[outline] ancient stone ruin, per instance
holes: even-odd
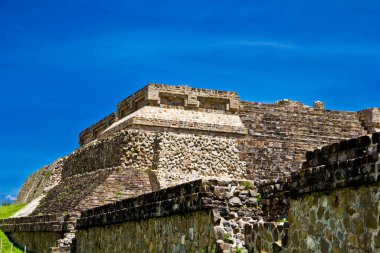
[[[28,178],[20,191],[17,203],[30,203],[12,218],[0,220],[0,228],[13,242],[22,247],[26,246],[29,252],[75,252],[79,253],[130,252],[351,252],[380,252],[379,206],[380,196],[380,161],[380,108],[372,108],[356,112],[326,110],[323,102],[316,101],[312,107],[287,99],[271,104],[241,101],[237,93],[231,92],[156,84],[150,84],[118,103],[115,111],[79,134],[79,148],[70,154],[39,170]]]

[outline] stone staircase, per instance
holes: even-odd
[[[102,205],[108,204],[120,200],[133,197],[145,193],[153,191],[150,185],[149,177],[148,173],[143,170],[131,169],[123,167],[120,167],[113,172],[105,181],[96,188],[76,206],[75,210],[78,211],[91,208]]]

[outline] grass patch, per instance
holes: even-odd
[[[12,205],[0,206],[0,219],[4,219],[9,217],[11,216],[25,206],[26,205],[22,204],[20,205]],[[11,252],[11,243],[4,233],[0,230],[0,240],[2,240],[2,252],[6,253]],[[23,251],[14,246],[13,245],[12,253],[22,253]]]
[[[0,219],[3,219],[8,218],[14,214],[26,205],[22,204],[19,204],[21,205],[12,205],[0,206]]]
[[[51,169],[50,171],[46,171],[44,174],[45,179],[48,179],[52,173]]]

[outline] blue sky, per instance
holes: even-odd
[[[0,200],[10,193],[14,197],[26,177],[34,171],[77,148],[77,136],[80,131],[115,110],[117,102],[149,82],[176,84],[188,84],[192,86],[237,91],[244,100],[263,102],[272,102],[285,98],[297,100],[309,105],[316,100],[325,101],[327,109],[346,110],[358,110],[370,107],[379,107],[378,90],[380,83],[380,19],[378,13],[380,9],[380,1],[375,0],[361,1],[257,1],[251,0],[165,1],[106,1],[86,0],[44,1],[0,0],[0,111],[2,120],[0,126]]]

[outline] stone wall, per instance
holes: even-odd
[[[320,252],[376,252],[380,250],[380,183],[380,164],[379,160],[380,148],[380,133],[375,133],[371,136],[365,136],[323,147],[322,149],[307,153],[307,160],[303,165],[304,169],[297,174],[293,174],[290,192],[291,199],[289,207],[288,216],[290,226],[289,231],[289,243],[287,252],[296,252],[300,250]]]
[[[8,219],[0,222],[0,228],[11,235],[15,233],[23,233],[24,237],[15,238],[20,245],[25,245],[24,240],[28,240],[28,234],[32,243],[39,243],[33,239],[41,232],[52,231],[59,233],[60,237],[53,243],[49,245],[53,252],[69,252],[73,249],[82,252],[110,252],[114,250],[118,252],[172,252],[192,252],[197,251],[212,252],[216,251],[231,252],[244,249],[244,226],[257,222],[261,215],[261,211],[257,201],[258,194],[252,181],[220,181],[214,180],[204,181],[198,180],[183,184],[89,209],[82,211],[78,221],[73,215],[57,216],[37,216]],[[144,231],[144,233],[136,233],[136,231]]]
[[[15,232],[7,234],[10,240],[18,246],[23,249],[26,247],[28,253],[38,253],[49,252],[50,249],[56,242],[60,237],[59,233],[53,232],[40,231],[36,232],[28,231],[29,232],[22,231],[24,232]]]
[[[380,208],[378,204],[380,195],[380,163],[379,159],[380,149],[380,132],[370,135],[338,142],[306,153],[305,160],[300,171],[292,173],[290,177],[273,180],[265,180],[256,184],[261,197],[261,205],[264,221],[246,225],[245,232],[246,247],[250,250],[276,252],[283,250],[283,252],[376,252],[380,250]],[[285,222],[286,228],[280,238],[275,226],[280,222]]]
[[[379,252],[380,248],[380,223],[379,219],[380,211],[379,205],[380,201],[380,184],[374,185],[336,190],[328,194],[309,194],[295,200],[291,201],[289,213],[289,221],[290,225],[289,234],[289,245],[286,252],[299,252],[300,250],[325,253],[330,252]]]
[[[358,114],[363,126],[368,132],[368,133],[372,133],[380,131],[380,108],[370,108],[358,112]]]
[[[216,241],[218,248],[221,252],[233,252],[243,250],[245,246],[245,226],[254,224],[260,220],[261,220],[262,212],[259,202],[259,195],[252,181],[222,181],[212,180],[207,182],[210,195],[209,201],[213,204],[214,229]]]
[[[215,252],[215,239],[213,231],[213,221],[211,211],[199,211],[187,213],[128,222],[101,227],[95,227],[85,230],[79,230],[76,235],[77,243],[76,253],[87,252],[97,253],[120,252],[139,252],[143,253],[164,252]]]
[[[157,148],[157,157],[152,170],[157,176],[161,188],[199,179],[218,179],[223,180],[240,179],[244,179],[246,174],[245,163],[240,160],[238,146],[238,142],[236,138],[219,136],[206,135],[184,134],[167,132],[159,134],[156,142]]]
[[[246,173],[245,168],[245,163],[239,159],[238,140],[235,135],[235,137],[205,134],[195,134],[168,132],[161,132],[138,130],[127,130],[104,139],[101,139],[82,147],[69,156],[65,163],[63,175],[65,177],[86,172],[92,171],[112,165],[119,165],[130,170],[145,172],[149,174],[151,183],[157,183],[157,189],[167,187],[201,178],[206,179],[243,179]]]
[[[242,135],[247,133],[247,130],[238,115],[232,115],[219,112],[217,113],[202,112],[198,111],[169,108],[163,108],[150,106],[146,106],[116,122],[99,134],[98,139],[101,138],[106,137],[126,129],[135,129],[142,126],[146,127],[150,127],[156,131],[165,131],[169,128],[169,131],[178,130],[184,133],[187,133],[194,130],[216,134],[227,133],[238,135]]]
[[[207,185],[200,181],[196,181],[129,199],[124,200],[103,206],[83,211],[78,221],[76,238],[77,252],[153,252],[192,252],[206,250],[210,251],[216,248],[213,231],[213,222],[211,208],[213,203],[207,204]]]
[[[265,180],[258,182],[256,182],[256,186],[260,195],[260,200],[261,208],[263,212],[263,219],[267,221],[279,221],[287,217],[287,213],[288,209],[291,183],[291,178],[279,178],[274,180]]]
[[[204,111],[229,111],[234,112],[239,109],[239,96],[234,92],[214,90],[194,88],[184,85],[180,86],[176,86],[160,84],[149,84],[117,104],[117,117],[120,119],[139,109],[144,106],[157,106],[167,108],[173,108],[188,109]]]
[[[90,143],[89,144],[78,149],[69,155],[65,161],[63,169],[63,177],[64,179],[72,176],[107,168],[116,167],[121,165],[122,151],[123,144],[127,142],[127,138],[122,133],[113,137],[112,140],[108,139],[105,139]]]
[[[116,112],[108,116],[81,132],[79,136],[79,143],[81,146],[97,139],[100,133],[112,124],[121,120],[127,116],[146,106],[163,108],[168,109],[179,109],[184,112],[189,110],[203,112],[234,114],[239,108],[240,97],[234,92],[193,88],[184,85],[180,86],[176,86],[160,84],[149,84],[140,90],[118,103]],[[149,119],[135,119],[119,124],[119,127],[131,124],[138,120],[140,124],[149,124],[147,125],[157,124],[161,125],[164,122],[155,120],[153,116]],[[181,125],[191,126],[191,124],[183,124]],[[205,125],[209,128],[211,126]]]
[[[216,250],[227,252],[233,252],[237,249],[244,249],[244,227],[248,224],[253,224],[260,219],[261,211],[257,202],[258,194],[252,182],[246,181],[220,181],[214,180],[204,181],[199,180],[187,183],[106,205],[83,211],[77,225],[78,232],[76,238],[79,252],[87,247],[91,248],[97,245],[105,252],[109,252],[120,247],[129,252],[135,252],[136,248],[140,246],[140,251],[147,252],[153,247],[152,252],[194,252],[198,249],[198,252],[213,252],[205,249],[207,245]],[[142,230],[145,232],[133,235],[134,240],[130,241],[124,234],[128,234],[128,230],[136,231],[133,229]],[[109,243],[112,238],[120,242],[121,246],[114,245]],[[203,243],[192,238],[198,238],[205,236]],[[173,236],[173,230],[168,230],[170,226],[178,234]],[[163,243],[168,235],[168,243],[163,245]],[[144,243],[154,241],[152,246]],[[183,241],[178,244],[179,238]],[[108,236],[112,233],[113,237]]]
[[[107,116],[101,120],[84,130],[79,134],[79,145],[81,146],[86,144],[96,139],[97,139],[98,135],[113,123],[117,120],[116,114],[115,113],[111,113],[111,114]]]
[[[6,233],[16,232],[35,231],[61,232],[63,228],[63,224],[65,220],[63,215],[42,215],[40,216],[34,216],[26,217],[12,218],[4,219],[0,220],[1,230]]]
[[[281,252],[288,242],[288,222],[268,222],[260,221],[253,224],[247,224],[245,227],[245,241],[248,252]]]
[[[300,103],[288,100],[284,100],[273,104],[267,104],[247,102],[241,102],[239,113],[243,122],[249,130],[249,136],[247,136],[245,141],[241,142],[242,159],[247,162],[248,175],[250,179],[269,179],[280,178],[284,176],[289,176],[292,171],[296,171],[301,168],[301,164],[305,161],[304,154],[306,151],[315,149],[341,140],[360,136],[368,133],[361,125],[357,112],[345,112],[316,109],[306,106]]]
[[[15,245],[22,249],[26,246],[27,252],[34,253],[49,252],[63,238],[73,230],[75,226],[76,218],[70,215],[48,215],[44,216],[35,216],[5,219],[0,221],[0,227]],[[60,251],[60,253],[70,253],[72,240],[64,240],[69,244],[66,251]]]

